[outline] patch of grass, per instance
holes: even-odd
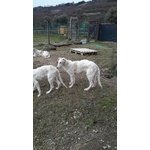
[[[87,115],[86,113],[86,117],[84,119],[85,125],[87,129],[93,128],[95,125],[100,124],[110,124],[112,122],[116,121],[116,109],[115,111],[116,105],[116,99],[107,97],[106,97],[99,101],[96,101],[94,105],[91,110],[90,109]]]
[[[87,130],[93,127],[95,122],[94,118],[87,118],[89,119],[85,120],[85,129]]]
[[[47,34],[33,34],[33,43],[37,43],[35,44],[40,43],[46,43],[44,44],[48,43],[48,41]],[[65,38],[63,35],[51,34],[50,37],[50,43],[59,42],[66,40],[66,36]]]
[[[89,140],[96,139],[103,139],[105,144],[111,143],[112,149],[116,146],[116,126],[117,114],[116,109],[117,103],[116,80],[116,76],[107,80],[102,79],[103,90],[98,86],[92,89],[88,92],[83,91],[88,85],[88,81],[86,77],[84,72],[80,74],[76,75],[76,81],[75,85],[71,88],[67,89],[62,86],[59,90],[54,90],[49,94],[45,94],[49,87],[47,80],[42,81],[40,82],[42,93],[41,97],[37,98],[37,92],[33,94],[34,98],[33,100],[34,114],[34,145],[37,150],[45,149],[50,149],[50,144],[46,141],[53,141],[55,144],[55,148],[59,150],[64,149],[68,150],[69,149],[76,144],[81,144],[81,145]],[[95,43],[90,43],[83,45],[72,45],[68,46],[58,47],[56,51],[51,51],[51,59],[38,58],[34,58],[34,67],[49,64],[56,65],[57,57],[65,57],[72,60],[76,60],[87,59],[93,61],[101,68],[106,67],[110,69],[112,65],[112,57],[112,53],[115,48],[116,51],[116,43],[113,43],[96,41]],[[73,47],[82,47],[94,49],[98,50],[98,55],[87,55],[83,56],[68,52]],[[47,42],[46,37],[42,36],[36,36],[35,34],[34,39],[36,45],[43,42]],[[69,78],[68,74],[64,70],[60,70],[61,75],[66,85],[70,84],[69,83]],[[62,41],[64,37],[60,37],[54,36],[52,40]],[[39,48],[44,46],[46,45],[41,44]],[[116,63],[116,59],[117,58],[113,59],[114,63]],[[74,112],[78,112],[82,115],[80,115]],[[74,117],[75,114],[78,117]],[[93,132],[94,129],[97,132]],[[116,57],[116,55],[113,56]]]

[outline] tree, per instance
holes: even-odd
[[[60,16],[59,16],[55,18],[55,22],[58,24],[63,25],[67,25],[68,21],[68,18],[64,15]]]
[[[117,8],[115,7],[113,7],[109,9],[105,16],[105,22],[110,23],[117,23]]]

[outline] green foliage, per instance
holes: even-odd
[[[46,43],[47,41],[47,34],[46,33],[44,34],[33,34],[33,43],[37,43],[35,44],[40,43]],[[51,34],[50,36],[52,44],[54,42],[59,42],[67,39],[65,37],[61,35]]]
[[[55,20],[55,22],[58,24],[64,25],[67,25],[68,21],[68,18],[65,16],[64,15],[57,17]]]
[[[76,5],[80,5],[86,3],[85,1],[82,1],[75,4]]]
[[[115,7],[113,7],[109,9],[105,16],[105,22],[110,23],[117,23],[117,8]]]

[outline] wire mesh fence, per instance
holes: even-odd
[[[68,37],[69,31],[69,26],[59,25],[61,26],[52,27],[48,28],[50,29],[50,34],[63,35],[67,37]],[[88,26],[86,25],[81,25],[79,28],[79,36],[84,36],[84,37],[88,36]],[[33,29],[33,34],[36,35],[45,35],[46,36],[48,31],[47,30],[46,28],[40,29],[35,29],[37,28]]]

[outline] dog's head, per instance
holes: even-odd
[[[62,68],[60,67],[65,66],[66,60],[65,58],[61,58],[59,57],[57,61],[57,68]]]

